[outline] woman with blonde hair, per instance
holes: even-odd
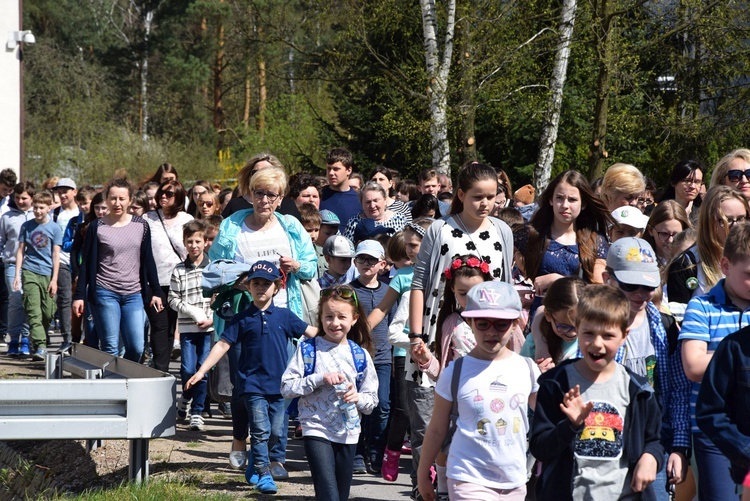
[[[732,226],[746,220],[750,215],[750,208],[747,201],[739,191],[728,186],[718,185],[709,189],[701,208],[698,222],[696,243],[686,251],[675,257],[667,270],[667,292],[670,308],[677,319],[681,321],[686,306],[691,298],[708,292],[723,276],[720,265],[725,241]]]
[[[628,205],[633,206],[637,206],[639,196],[645,191],[646,183],[643,174],[633,165],[622,163],[615,163],[607,169],[602,180],[601,191],[601,196],[607,207],[610,212],[620,207]]]
[[[725,185],[739,190],[746,199],[750,200],[750,149],[739,148],[734,150],[723,157],[714,167],[710,183],[710,187],[721,185]]]

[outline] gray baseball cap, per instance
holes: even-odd
[[[655,252],[647,241],[633,237],[626,237],[618,240],[611,245],[606,260],[607,267],[612,270],[614,276],[619,282],[650,287],[657,287],[661,284],[660,273]]]
[[[502,281],[491,281],[487,282],[483,282],[472,287],[467,294],[467,300],[466,307],[461,314],[464,318],[484,318],[507,319],[516,319],[520,317],[522,312],[522,307],[519,295],[515,288],[511,285]]]
[[[323,246],[323,254],[326,256],[334,257],[353,258],[355,254],[355,250],[352,242],[348,239],[341,235],[333,235],[327,238]]]

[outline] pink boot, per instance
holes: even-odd
[[[399,461],[401,455],[401,451],[393,451],[387,448],[386,448],[384,452],[381,474],[383,479],[390,482],[395,482],[398,476]]]

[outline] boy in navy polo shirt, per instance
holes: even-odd
[[[277,307],[273,304],[273,297],[283,285],[280,271],[272,262],[261,260],[253,265],[244,283],[253,298],[253,303],[248,309],[234,316],[225,329],[219,341],[215,344],[205,362],[184,386],[188,389],[201,380],[204,376],[235,343],[242,343],[243,347],[238,369],[237,383],[243,387],[243,399],[248,412],[252,451],[252,463],[248,468],[254,468],[254,474],[246,474],[248,481],[260,492],[266,494],[277,493],[277,488],[272,476],[268,449],[286,432],[284,400],[280,393],[282,375],[287,365],[287,340],[291,337],[297,338],[303,335],[314,337],[317,333],[317,328],[308,325],[288,309]],[[280,464],[284,458],[275,458]]]

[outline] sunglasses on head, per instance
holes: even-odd
[[[748,180],[750,180],[750,169],[744,170],[731,169],[727,172],[726,177],[732,182],[739,182],[743,176]]]
[[[620,289],[624,292],[635,292],[641,289],[648,293],[655,291],[656,287],[652,287],[640,285],[624,283],[616,279],[615,279]]]
[[[504,319],[495,320],[481,319],[474,319],[474,325],[478,330],[482,331],[486,331],[493,327],[496,331],[501,332],[507,331],[512,323],[512,320]]]
[[[321,298],[329,298],[335,296],[348,301],[352,301],[357,309],[359,305],[356,293],[352,288],[348,287],[334,287],[330,288],[321,290]]]

